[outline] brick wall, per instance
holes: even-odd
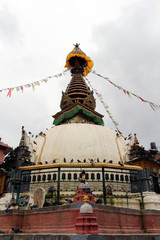
[[[36,209],[32,211],[30,210],[9,210],[8,214],[4,211],[0,211],[0,223],[1,229],[7,233],[12,233],[11,228],[16,227],[20,228],[24,233],[70,233],[75,234],[75,225],[77,221],[77,217],[79,216],[79,208],[83,203],[78,205],[74,204]],[[120,208],[105,206],[98,206],[93,204],[94,210],[94,214],[97,218],[98,228],[99,234],[113,234],[144,233],[160,233],[160,211],[154,211],[144,210],[142,215],[142,212],[138,210]]]

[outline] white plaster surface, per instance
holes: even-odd
[[[145,209],[160,210],[160,194],[156,194],[155,192],[145,192],[144,194],[143,192],[144,200],[144,205]]]
[[[96,125],[92,124],[79,124],[74,123],[72,124],[65,124],[56,126],[45,131],[45,137],[40,135],[34,139],[31,136],[27,141],[27,145],[30,146],[30,151],[32,145],[34,146],[34,150],[36,150],[36,158],[34,155],[33,159],[38,159],[41,153],[42,147],[43,149],[42,154],[40,160],[44,164],[46,160],[49,163],[53,163],[53,160],[56,160],[56,162],[63,162],[64,156],[69,163],[72,157],[76,163],[78,159],[82,162],[85,158],[87,162],[90,162],[90,159],[97,160],[98,157],[101,163],[105,158],[107,163],[110,159],[114,163],[118,163],[121,159],[118,151],[117,142],[119,147],[121,156],[125,163],[125,157],[127,150],[126,144],[124,138],[120,136],[116,143],[116,132],[113,130],[105,126]],[[33,139],[37,144],[38,145],[33,144]]]
[[[93,209],[91,205],[89,203],[85,202],[80,208],[80,211],[81,215],[83,213],[93,213]]]

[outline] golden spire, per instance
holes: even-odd
[[[79,48],[79,44],[76,43],[73,50],[68,54],[65,67],[69,67],[71,72],[72,78],[69,83],[67,87],[65,92],[62,92],[62,97],[60,105],[61,111],[57,113],[57,114],[53,116],[55,118],[54,123],[56,125],[64,123],[64,124],[69,123],[93,123],[103,125],[104,123],[102,119],[103,117],[100,113],[95,112],[96,104],[93,94],[93,92],[88,86],[83,76],[86,76],[92,70],[93,64],[92,60]]]
[[[134,145],[139,145],[139,142],[136,136],[136,134],[134,134]]]
[[[25,146],[25,135],[26,133],[24,129],[24,126],[22,126],[22,135],[19,146]]]
[[[70,106],[73,106],[74,104],[79,102],[90,109],[94,110],[96,106],[94,97],[93,96],[93,92],[90,90],[83,77],[83,75],[85,76],[90,72],[93,65],[93,63],[90,58],[86,56],[86,55],[79,47],[80,44],[76,43],[73,50],[68,54],[65,67],[70,67],[71,69],[71,73],[73,77],[68,85],[66,90],[63,94],[60,106],[62,110],[63,110]]]

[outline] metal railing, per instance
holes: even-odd
[[[103,197],[102,195],[104,205],[108,204],[107,203],[107,198],[111,197],[109,195],[108,188],[112,186],[109,185],[113,185],[121,186],[122,191],[126,193],[126,197],[127,205],[128,207],[128,192],[136,192],[140,194],[142,207],[143,209],[144,207],[143,195],[144,181],[149,181],[149,179],[144,179],[143,174],[142,175],[143,170],[116,169],[104,167],[94,168],[85,167],[86,177],[86,182],[91,183],[97,183],[98,181],[100,187],[102,190]],[[62,183],[69,183],[73,182],[78,184],[82,169],[78,169],[70,166],[71,167],[60,167],[49,169],[38,170],[30,171],[15,171],[12,181],[12,192],[17,194],[17,201],[21,192],[29,190],[32,185],[37,184],[56,184],[56,194],[57,202],[61,201],[60,200],[61,187]],[[114,194],[114,191],[111,193]]]

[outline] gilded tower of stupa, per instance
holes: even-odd
[[[78,44],[76,44],[74,49],[68,54],[66,62],[66,67],[69,67],[71,72],[72,78],[65,92],[62,93],[62,99],[60,105],[61,109],[62,110],[52,117],[55,117],[54,124],[56,125],[60,124],[73,123],[92,123],[96,124],[103,125],[102,115],[95,111],[96,105],[95,100],[93,95],[93,91],[90,90],[84,79],[84,78],[92,68],[93,64],[92,60],[80,49]]]

